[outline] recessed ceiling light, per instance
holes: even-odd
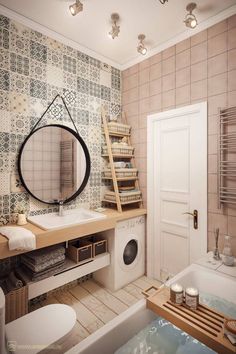
[[[167,2],[169,1],[167,0],[159,0],[162,5],[163,3],[163,5]]]
[[[197,7],[196,3],[189,3],[186,7],[186,9],[188,12],[185,18],[184,22],[186,26],[192,29],[194,29],[197,25],[198,24],[197,21],[196,16],[192,13],[195,8]]]
[[[69,6],[69,9],[72,15],[74,16],[78,14],[78,13],[83,11],[83,4],[79,1],[81,0],[76,0],[76,2],[72,5]]]
[[[138,37],[139,42],[137,48],[137,50],[140,54],[145,55],[147,53],[147,49],[144,44],[143,42],[145,38],[145,35],[144,34],[140,34]]]
[[[113,39],[115,39],[115,37],[118,37],[120,30],[120,26],[117,25],[117,21],[118,21],[120,17],[119,18],[119,14],[115,13],[114,12],[111,16],[112,24],[112,28],[110,32],[109,31],[109,36]]]

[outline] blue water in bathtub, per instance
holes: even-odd
[[[124,345],[115,352],[115,354],[143,354],[145,353],[152,354],[216,354],[215,352],[184,332],[161,317],[158,317],[146,327],[132,338]],[[222,313],[223,313],[232,318],[236,318],[236,305],[218,297],[207,293],[202,293],[200,297],[200,301],[208,306],[217,310]]]

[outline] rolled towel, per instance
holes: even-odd
[[[19,289],[19,288],[23,287],[23,282],[15,276],[14,272],[11,272],[9,276],[9,278],[15,289]]]
[[[4,227],[0,227],[0,233],[9,239],[9,250],[32,250],[36,249],[36,240],[35,236],[31,231],[21,227],[2,226]]]

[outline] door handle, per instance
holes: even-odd
[[[193,225],[194,229],[198,229],[198,211],[196,209],[192,212],[194,213],[186,212],[182,214],[185,215],[191,215],[193,218]]]

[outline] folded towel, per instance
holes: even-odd
[[[4,278],[0,279],[0,286],[3,290],[4,294],[6,294],[10,292],[18,289],[23,287],[24,285],[22,281],[15,276],[14,272],[11,272],[9,276]]]
[[[22,256],[21,259],[22,263],[34,272],[37,273],[38,273],[47,269],[60,262],[65,260],[65,255],[63,254],[44,262],[41,264],[34,264],[28,257]]]
[[[36,248],[36,240],[35,236],[31,231],[21,227],[2,226],[4,227],[0,227],[0,233],[9,239],[9,250],[32,250]]]
[[[29,277],[31,281],[38,281],[52,276],[58,273],[59,273],[65,269],[65,261],[62,261],[48,269],[38,273],[32,272],[29,268],[24,265],[21,266],[22,271]]]
[[[31,252],[24,255],[24,257],[26,257],[31,260],[30,261],[36,265],[42,264],[61,255],[65,254],[65,247],[59,244],[60,245],[56,245],[48,247]]]
[[[9,276],[9,278],[11,282],[15,289],[19,289],[19,288],[23,287],[23,282],[19,279],[18,279],[14,273],[15,272],[11,272]]]

